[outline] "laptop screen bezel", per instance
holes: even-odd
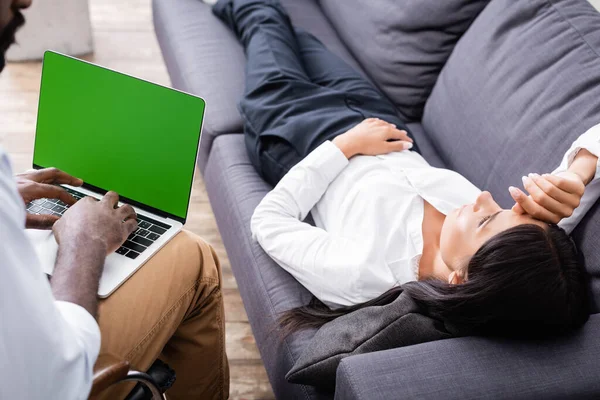
[[[200,130],[192,165],[193,171],[190,182],[186,209],[184,218],[124,196],[119,195],[120,201],[131,205],[164,218],[168,218],[179,222],[185,225],[190,207],[194,180],[196,172],[196,163],[201,142],[206,112],[206,101],[202,97],[183,91],[162,85],[105,67],[99,65],[94,63],[54,51],[46,51],[44,54],[44,60],[47,53],[61,56],[73,60],[90,65],[141,81],[160,87],[175,91],[201,100],[204,104],[202,116],[200,122]],[[109,191],[89,183],[85,182],[82,187],[95,193],[103,195]],[[41,93],[44,87],[43,83],[44,77],[44,65],[42,65],[40,92],[38,103],[38,115],[41,105]],[[42,166],[32,162],[32,167],[37,170],[51,167],[53,166]],[[36,121],[36,130],[35,135],[37,139],[37,118]],[[35,140],[33,158],[35,161]],[[68,170],[63,172],[69,173]]]

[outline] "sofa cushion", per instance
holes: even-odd
[[[385,351],[346,358],[340,364],[337,375],[338,387],[335,399],[372,400],[408,399],[419,400],[572,400],[591,400],[600,398],[599,364],[600,352],[600,315],[591,317],[589,322],[574,334],[559,338],[531,340],[520,340],[475,336],[437,341]]]
[[[457,41],[490,0],[320,0],[321,7],[346,44],[370,76],[396,105],[406,119],[420,121],[425,103],[443,66]]]
[[[427,135],[421,123],[415,122],[406,124],[409,130],[411,135],[415,140],[419,147],[420,153],[428,162],[431,165],[438,168],[445,168],[445,165],[438,153],[435,147]]]
[[[244,304],[252,329],[272,386],[277,398],[288,399],[324,399],[330,397],[320,395],[312,388],[306,386],[289,384],[285,379],[285,374],[289,371],[311,339],[315,331],[300,332],[282,340],[278,335],[276,319],[281,312],[308,303],[313,296],[288,273],[274,262],[251,237],[250,220],[255,208],[264,196],[271,188],[256,172],[247,155],[243,134],[226,134],[215,139],[205,171],[205,182],[211,203],[219,228]]]
[[[237,109],[237,105],[243,93],[245,80],[244,70],[245,60],[243,49],[232,32],[212,14],[211,8],[199,0],[153,0],[153,10],[155,30],[173,86],[178,89],[201,96],[205,99],[207,104],[205,121],[200,149],[199,162],[200,169],[204,171],[208,154],[214,139],[218,135],[242,130],[242,119]],[[314,0],[280,0],[289,13],[294,24],[301,27],[317,36],[326,46],[355,68],[361,69],[346,49]]]
[[[507,189],[510,185],[522,187],[521,176],[533,172],[551,172],[559,163],[565,151],[578,136],[600,121],[600,14],[585,0],[492,0],[457,44],[441,74],[426,105],[423,124],[437,151],[448,167],[462,174],[482,189],[490,190],[500,205],[506,208],[514,204]],[[600,248],[594,243],[600,235],[600,214],[595,206],[574,234],[586,256],[594,290],[594,309],[598,312],[600,303]]]

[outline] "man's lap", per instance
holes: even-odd
[[[219,286],[220,272],[212,248],[200,238],[190,232],[182,231],[177,235],[108,298],[99,303],[99,322],[102,338],[101,353],[108,353],[129,361],[135,369],[146,371],[158,357],[166,344],[190,311],[192,303],[197,301],[198,286],[202,285],[217,290]]]

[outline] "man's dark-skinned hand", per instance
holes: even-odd
[[[55,299],[75,303],[85,308],[90,314],[95,316],[97,311],[97,291],[106,256],[117,249],[137,227],[136,213],[130,205],[117,206],[119,197],[115,192],[109,192],[99,201],[91,197],[82,199],[66,211],[62,217],[53,225],[53,231],[59,247],[55,268],[51,282],[51,286]]]
[[[81,186],[83,181],[67,174],[55,168],[46,168],[48,169],[33,170],[22,173],[15,176],[18,191],[26,204],[34,200],[44,198],[59,199],[69,206],[75,204],[76,200],[63,188],[56,185],[63,184],[67,184],[73,186]],[[34,215],[28,213],[26,219],[26,228],[31,229],[50,229],[59,218],[58,216],[50,215]]]
[[[66,211],[62,218],[54,224],[53,231],[59,247],[66,242],[76,242],[81,245],[98,247],[103,250],[105,256],[117,250],[130,234],[137,229],[136,213],[131,205],[124,205],[117,208],[119,197],[116,192],[109,192],[99,201],[92,197],[85,197]]]

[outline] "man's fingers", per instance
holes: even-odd
[[[60,217],[53,215],[41,215],[27,214],[26,221],[26,229],[40,229],[44,230],[51,229],[56,221],[58,221]]]
[[[129,219],[124,222],[123,221],[123,226],[128,237],[131,233],[132,233],[138,228],[138,224],[136,219]]]
[[[108,191],[104,196],[101,201],[103,203],[109,204],[108,205],[113,208],[116,208],[118,204],[119,196],[116,192],[112,191]]]
[[[82,180],[74,177],[56,168],[45,168],[47,169],[36,170],[32,175],[31,179],[37,182],[43,183],[54,184],[66,184],[74,186],[80,186],[84,183]]]
[[[128,205],[122,205],[117,211],[118,213],[121,217],[123,221],[125,221],[129,219],[136,219],[136,213],[132,206]]]
[[[509,191],[514,200],[519,204],[526,213],[539,220],[554,223],[558,223],[561,218],[547,210],[538,204],[530,197],[526,195],[519,189],[511,186],[509,187]]]
[[[532,178],[527,177],[523,177],[524,188],[528,191],[533,201],[553,214],[563,217],[569,217],[572,213],[572,208],[567,205],[561,203],[550,196],[543,190],[542,190]]]
[[[67,204],[68,205],[72,205],[76,203],[76,199],[71,195],[63,188],[59,186],[49,184],[39,183],[33,183],[34,187],[32,193],[35,199],[47,198],[52,199],[58,199]]]
[[[551,174],[543,174],[542,177],[546,179],[551,183],[563,191],[577,195],[580,197],[582,196],[585,190],[585,186],[583,182],[579,182],[559,176]]]

